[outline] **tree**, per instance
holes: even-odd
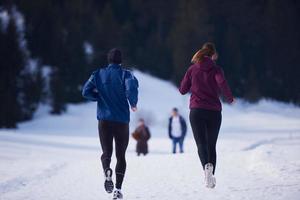
[[[19,94],[20,88],[19,75],[25,63],[25,57],[22,51],[19,46],[17,29],[13,18],[10,18],[7,28],[4,32],[0,31],[0,40],[1,38],[0,47],[0,54],[1,58],[0,61],[1,65],[0,70],[1,70],[0,75],[1,85],[0,83],[1,90],[0,95],[1,93],[0,104],[1,108],[0,117],[0,127],[15,128],[18,121],[22,118],[22,114],[20,105],[18,101],[19,99],[18,92]]]
[[[29,58],[30,54],[27,48],[24,38],[24,28],[22,23],[23,17],[14,6],[10,6],[5,7],[9,21],[6,27],[1,27],[3,28],[0,32],[0,51],[1,61],[0,59],[1,67],[1,102],[0,127],[7,127],[12,128],[16,127],[16,122],[31,119],[38,106],[40,100],[43,83],[40,72],[38,62],[30,62],[33,61]]]
[[[179,1],[177,9],[175,11],[177,14],[175,19],[176,23],[175,22],[171,31],[170,39],[169,43],[172,51],[173,69],[173,80],[179,82],[190,63],[191,58],[196,51],[200,49],[205,42],[209,41],[213,41],[213,34],[214,28],[211,22],[211,17],[208,8],[208,3],[204,0],[191,0],[187,1]],[[195,13],[195,8],[198,10]]]

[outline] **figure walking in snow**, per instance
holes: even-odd
[[[226,98],[229,103],[233,103],[234,99],[230,89],[224,76],[223,70],[215,64],[214,60],[217,58],[215,47],[213,43],[205,43],[201,49],[194,55],[191,61],[193,65],[189,67],[181,83],[179,90],[182,95],[191,92],[190,105],[190,121],[195,141],[196,141],[198,152],[205,174],[205,183],[208,188],[215,188],[216,182],[214,175],[216,166],[216,145],[221,123],[221,113],[222,107],[219,98],[219,94],[222,93]]]
[[[114,184],[112,180],[112,176],[113,172],[110,166],[113,149],[113,139],[115,142],[115,148],[117,161],[115,169],[116,179],[116,189],[113,195],[113,199],[122,199],[123,197],[121,189],[126,169],[126,164],[125,155],[129,139],[129,125],[130,117],[129,104],[133,112],[137,111],[138,91],[138,81],[130,71],[123,69],[121,65],[122,61],[122,54],[120,50],[116,49],[112,49],[108,54],[108,59],[109,65],[104,68],[96,70],[85,84],[83,88],[82,95],[87,99],[93,101],[97,101],[97,111],[98,127],[100,142],[102,149],[102,154],[101,158],[105,179],[104,187],[108,193],[112,193],[114,189]]]
[[[186,135],[187,128],[185,120],[180,114],[179,116],[178,110],[177,108],[173,108],[172,112],[172,116],[169,118],[169,122],[168,129],[169,137],[172,141],[173,148],[172,151],[175,155],[176,151],[176,147],[178,143],[179,145],[180,153],[183,153],[184,151],[183,145],[184,139]]]
[[[138,126],[134,132],[135,133],[132,133],[133,138],[137,141],[136,150],[138,156],[141,154],[145,155],[148,154],[148,140],[150,139],[151,135],[149,129],[145,124],[144,119],[140,119],[139,121],[139,125]]]

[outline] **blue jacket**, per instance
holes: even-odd
[[[187,126],[185,121],[183,117],[179,115],[179,117],[181,128],[181,137],[179,138],[183,139],[184,139],[184,138],[186,135],[187,130]],[[173,117],[170,117],[169,119],[169,123],[168,128],[169,138],[172,139],[174,138],[172,134],[172,123]]]
[[[82,92],[83,97],[89,100],[93,101],[97,101],[97,119],[100,120],[116,121],[118,122],[129,123],[130,119],[129,103],[131,107],[136,107],[138,100],[138,81],[130,71],[123,69],[120,65],[116,64],[109,64],[108,67],[93,72],[91,76],[84,86]]]

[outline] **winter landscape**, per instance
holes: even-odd
[[[271,200],[299,200],[300,191],[300,108],[289,104],[263,100],[256,104],[249,104],[241,100],[230,106],[226,104],[223,109],[223,121],[217,146],[218,156],[217,171],[216,175],[217,185],[215,189],[206,189],[203,183],[203,174],[190,127],[188,131],[184,154],[171,155],[171,143],[167,136],[167,121],[171,110],[175,105],[188,121],[188,96],[181,96],[175,87],[169,82],[160,80],[135,70],[136,77],[140,80],[140,96],[137,113],[132,114],[131,131],[133,130],[139,117],[144,117],[149,125],[152,135],[149,145],[150,154],[144,157],[137,157],[135,151],[135,141],[130,139],[129,150],[127,154],[128,168],[123,189],[124,199],[133,200],[203,200]],[[100,148],[97,130],[96,111],[96,103],[83,103],[78,105],[69,104],[67,113],[60,116],[48,115],[48,106],[40,106],[32,121],[20,123],[18,129],[0,129],[0,200],[102,200],[111,199],[111,195],[107,195],[103,188],[103,176],[100,164]]]
[[[22,1],[0,0],[0,200],[107,200],[111,199],[138,200],[300,200],[300,194],[300,33],[300,1],[248,0],[238,1],[190,0],[139,1],[135,0],[56,0]],[[132,111],[131,116],[129,145],[126,153],[127,169],[122,186],[125,169],[125,155],[128,139],[128,101]],[[172,154],[172,143],[181,143],[184,137],[184,153]],[[117,143],[117,151],[109,167],[112,136]],[[99,140],[97,116],[101,121],[101,136],[103,151],[103,169],[100,160],[102,152]],[[117,156],[118,164],[112,178],[117,178],[114,188],[110,178],[110,167],[115,168]],[[222,123],[220,123],[220,92],[228,103],[223,102]],[[127,68],[139,79],[139,100],[137,105],[137,81]],[[193,92],[192,103],[188,94],[183,96],[179,93]],[[196,109],[191,111],[191,124],[189,120],[189,105]],[[149,155],[137,157],[138,153],[146,153],[149,146]],[[216,188],[213,173],[216,160]],[[199,156],[206,167],[204,175]],[[215,159],[215,144],[217,140],[217,159]],[[91,73],[100,68],[105,68],[99,73]],[[87,100],[98,100],[98,113],[96,103]],[[194,138],[190,123],[194,131]]]

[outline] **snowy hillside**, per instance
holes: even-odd
[[[131,130],[133,129],[138,118],[143,117],[149,125],[153,137],[149,143],[150,153],[147,157],[136,157],[134,152],[135,142],[131,139],[128,154],[128,172],[125,179],[123,191],[125,199],[182,200],[196,199],[261,200],[279,200],[283,199],[296,200],[300,197],[300,109],[291,105],[263,100],[254,106],[239,100],[234,106],[225,105],[223,111],[223,122],[218,143],[217,188],[213,190],[206,189],[203,184],[203,176],[191,132],[189,127],[185,148],[186,152],[181,155],[172,155],[170,142],[167,137],[167,121],[172,107],[178,107],[183,116],[188,120],[188,96],[180,96],[177,90],[171,83],[157,79],[136,71],[135,73],[140,83],[140,99],[137,113],[132,114]],[[98,139],[95,102],[76,105],[69,105],[67,113],[62,116],[52,116],[47,114],[48,108],[44,106],[39,109],[33,121],[19,124],[19,130],[0,130],[0,200],[71,200],[104,200],[112,198],[103,191],[103,179],[100,166],[100,148]]]

